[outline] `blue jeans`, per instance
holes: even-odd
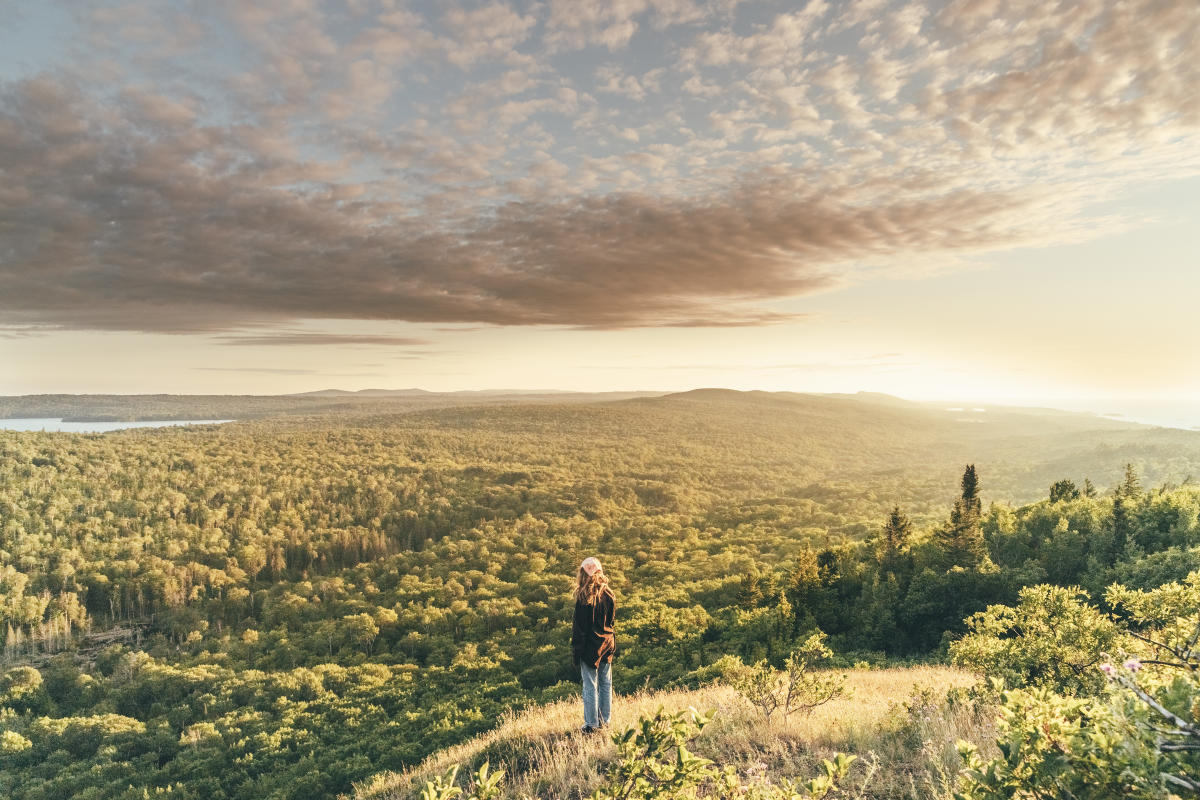
[[[582,688],[585,726],[595,728],[609,724],[611,711],[611,663],[602,661],[597,668],[585,663],[581,663]]]

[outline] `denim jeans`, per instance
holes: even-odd
[[[597,668],[585,663],[581,663],[582,688],[585,726],[595,728],[609,724],[611,711],[611,663],[602,661]]]

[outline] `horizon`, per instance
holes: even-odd
[[[0,51],[0,393],[301,393],[317,386],[421,385],[445,392],[547,384],[590,393],[646,385],[828,393],[879,392],[922,401],[1044,406],[1200,424],[1200,372],[1183,368],[1200,349],[1200,327],[1185,324],[1200,293],[1200,104],[1200,66],[1189,45],[1200,36],[1200,6],[1144,0],[986,9],[959,2],[745,3],[418,2],[403,10],[381,0],[206,5],[90,0],[73,4],[9,3]]]
[[[422,387],[384,388],[378,386],[350,389],[329,386],[292,392],[231,392],[217,393],[160,391],[126,392],[39,392],[16,394],[0,393],[0,397],[32,397],[45,395],[138,397],[143,396],[231,396],[268,397],[316,395],[327,392],[361,395],[370,392],[392,393],[417,392],[432,395],[545,395],[564,394],[603,395],[607,394],[665,396],[702,391],[727,391],[743,393],[791,394],[853,398],[859,395],[870,395],[930,406],[939,406],[949,411],[985,411],[993,409],[1066,412],[1093,416],[1103,419],[1190,431],[1200,431],[1200,408],[1195,404],[1177,404],[1152,401],[1109,403],[1110,409],[1103,411],[1107,404],[1084,398],[1058,398],[1043,402],[998,402],[977,398],[948,396],[919,398],[869,389],[842,391],[811,391],[787,389],[738,388],[725,386],[709,385],[673,389],[613,388],[598,390],[543,388],[520,389],[509,387],[433,390]]]

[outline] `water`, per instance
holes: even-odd
[[[0,429],[23,431],[63,432],[80,433],[101,433],[132,428],[150,428],[202,424],[219,424],[234,421],[229,419],[219,420],[175,420],[153,421],[66,421],[61,418],[11,418],[0,420]]]
[[[1194,430],[1200,430],[1200,407],[1196,404],[1162,405],[1140,404],[1112,411],[1102,412],[1104,416],[1114,419],[1125,420],[1166,427]]]
[[[1200,430],[1200,397],[1196,401],[1156,400],[1127,400],[1121,399],[1066,402],[1058,403],[1057,406],[1068,410],[1089,411],[1111,419],[1188,430]]]
[[[1113,399],[1098,399],[1092,398],[1072,399],[1057,398],[1047,400],[1031,399],[997,406],[998,410],[1017,410],[1023,407],[1045,408],[1086,413],[1117,421],[1137,423],[1161,427],[1200,431],[1200,397],[1195,402]],[[960,405],[945,408],[946,412],[972,415],[963,417],[959,421],[983,421],[987,408]]]

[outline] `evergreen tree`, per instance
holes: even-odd
[[[1142,489],[1139,477],[1136,472],[1132,463],[1127,463],[1125,467],[1125,474],[1123,482],[1118,492],[1123,497],[1132,499],[1138,497],[1141,493]]]
[[[797,635],[802,631],[816,626],[815,615],[820,612],[825,604],[825,600],[817,555],[808,547],[799,552],[796,566],[788,579],[787,594],[793,610],[793,636]]]
[[[943,562],[946,567],[958,566],[973,567],[982,560],[985,550],[981,521],[982,513],[978,479],[973,463],[965,468],[961,484],[963,493],[955,503],[948,523],[935,532],[935,540],[943,554]]]
[[[1089,478],[1085,478],[1083,491],[1083,495],[1088,498],[1092,498],[1096,497],[1098,493],[1093,483]]]
[[[736,598],[737,603],[740,607],[750,610],[759,606],[763,598],[762,581],[760,574],[756,571],[749,571],[741,579]]]
[[[1050,503],[1056,503],[1068,500],[1079,499],[1080,493],[1073,481],[1066,479],[1056,481],[1050,488],[1049,497]]]
[[[882,574],[899,572],[901,564],[901,554],[907,546],[912,529],[911,521],[901,512],[899,506],[895,506],[883,528],[882,534],[877,551],[877,557]]]
[[[973,512],[977,517],[981,516],[981,501],[979,497],[979,482],[974,464],[967,464],[961,482],[961,498],[965,509],[969,512]]]
[[[821,589],[818,602],[812,609],[813,614],[817,627],[832,634],[844,631],[851,623],[852,615],[848,609],[848,592],[859,593],[850,587],[849,577],[843,573],[843,567],[852,565],[843,564],[842,558],[847,552],[843,549],[825,548],[817,554],[818,571]]]
[[[827,588],[836,582],[841,576],[841,566],[838,554],[834,549],[826,548],[818,553],[817,559],[820,577],[822,586]]]
[[[793,634],[796,618],[794,610],[787,598],[785,590],[780,589],[777,594],[774,612],[774,619],[771,632],[771,639],[768,644],[768,653],[770,657],[780,653],[786,653]]]

